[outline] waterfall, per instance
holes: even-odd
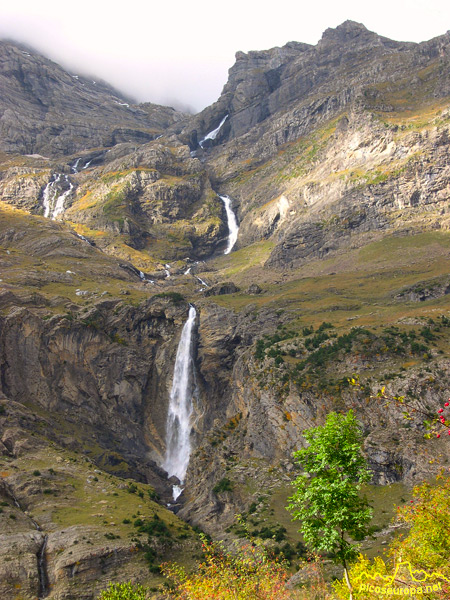
[[[59,215],[64,213],[65,209],[65,200],[70,194],[73,188],[72,184],[69,180],[67,176],[65,176],[66,182],[69,183],[69,189],[62,194],[58,197],[54,206],[52,217],[53,220]]]
[[[75,235],[79,238],[86,242],[92,246],[96,245],[95,244],[89,240],[84,236],[83,235],[76,232],[75,231]]]
[[[77,159],[71,167],[73,174],[77,174],[79,172],[78,170],[78,166],[81,160],[81,157]]]
[[[153,284],[155,283],[154,280],[149,280],[151,279],[146,278],[145,274],[141,271],[140,270],[138,271],[141,281],[148,283],[152,283]]]
[[[61,174],[54,174],[52,178],[43,191],[43,199],[44,217],[54,219],[61,214],[63,214],[65,209],[65,203],[66,199],[70,194],[73,189],[73,185],[70,181],[67,175],[64,175],[64,187],[69,186],[67,190],[60,194],[61,188]]]
[[[203,280],[200,277],[196,276],[194,277],[206,288],[210,286]]]
[[[204,142],[210,139],[215,140],[220,130],[228,117],[228,113],[222,120],[217,128],[208,133],[200,142],[199,140],[199,144],[203,149],[204,145],[203,147]]]
[[[56,185],[60,180],[61,176],[59,174],[55,174],[45,188],[43,193],[43,197],[44,217],[49,218],[51,209],[54,204],[55,198],[57,192]]]
[[[41,546],[39,550],[37,556],[38,564],[39,586],[38,600],[43,599],[47,597],[49,593],[49,582],[47,570],[46,555],[46,550],[49,536],[45,535]]]
[[[42,600],[48,596],[49,590],[49,582],[47,570],[46,551],[48,539],[48,535],[44,535],[42,543],[36,555],[38,572],[39,587],[38,600]],[[31,522],[37,531],[42,532],[42,528],[40,526],[22,507],[9,485],[6,482],[6,491],[13,501],[15,506],[30,519]]]
[[[183,327],[181,336],[177,351],[167,419],[166,436],[166,455],[162,466],[167,472],[169,476],[176,476],[182,484],[187,470],[191,449],[190,441],[191,419],[193,408],[192,398],[195,386],[193,367],[193,333],[196,317],[196,311],[194,307],[190,306],[188,318]],[[174,500],[182,491],[179,486],[174,486]]]
[[[236,217],[231,207],[231,199],[227,196],[218,195],[223,202],[225,207],[229,232],[227,247],[223,254],[229,254],[231,251],[237,240],[238,235],[239,227],[237,223]]]

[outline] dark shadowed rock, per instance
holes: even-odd
[[[204,296],[214,296],[231,294],[239,292],[239,288],[232,282],[225,282],[213,286],[204,291]]]

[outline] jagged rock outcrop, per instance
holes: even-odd
[[[284,197],[289,199],[285,214],[280,210],[274,227],[277,244],[266,266],[292,266],[314,257],[323,257],[342,248],[363,243],[364,234],[392,231],[409,233],[413,230],[449,228],[445,202],[450,190],[450,171],[448,167],[449,145],[441,142],[448,137],[448,125],[431,127],[424,132],[406,134],[385,126],[364,114],[352,113],[344,131],[337,128],[326,150],[320,153],[307,175],[285,186]]]
[[[91,239],[97,236],[97,245],[108,252],[136,262],[143,270],[154,270],[156,265],[151,257],[165,262],[188,258],[192,260],[208,257],[224,245],[227,228],[223,205],[212,189],[208,174],[199,160],[191,158],[188,147],[180,144],[176,138],[135,147],[122,143],[110,152],[84,155],[82,161],[71,159],[67,164],[25,158],[20,166],[6,160],[0,173],[0,193],[4,201],[33,213],[70,221],[81,226],[81,230]],[[79,170],[74,167],[87,161],[88,166]],[[121,250],[117,246],[117,240],[122,240]],[[146,253],[138,255],[133,250]],[[54,209],[61,203],[59,210]]]
[[[231,294],[236,293],[240,291],[238,287],[231,281],[229,282],[225,282],[217,284],[205,290],[204,293],[205,296],[215,296]]]

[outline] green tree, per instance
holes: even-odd
[[[358,542],[368,534],[368,525],[372,516],[372,511],[366,499],[360,496],[361,485],[370,480],[371,474],[361,450],[363,438],[362,430],[350,410],[346,416],[332,412],[328,415],[325,425],[313,428],[304,432],[304,436],[310,446],[294,452],[293,456],[304,472],[296,478],[293,484],[296,492],[289,499],[288,509],[293,514],[293,519],[301,522],[300,531],[303,535],[306,546],[312,551],[331,553],[334,560],[343,566],[345,579],[352,599],[352,588],[348,573],[348,564],[358,557]]]

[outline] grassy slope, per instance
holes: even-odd
[[[218,280],[230,278],[244,290],[236,294],[213,298],[214,302],[237,311],[251,303],[257,309],[264,306],[270,306],[289,311],[293,318],[300,319],[302,323],[316,326],[322,322],[332,320],[337,327],[348,328],[354,325],[374,326],[394,323],[401,318],[432,315],[437,311],[444,312],[450,308],[449,300],[447,296],[423,302],[398,301],[394,297],[405,288],[424,281],[428,282],[444,280],[448,273],[448,254],[450,246],[450,232],[429,232],[403,237],[391,236],[379,241],[372,242],[360,249],[351,250],[326,260],[316,260],[298,270],[280,273],[266,271],[262,266],[270,248],[270,243],[258,244],[214,261],[219,271],[214,274]],[[258,283],[264,290],[260,295],[247,295],[244,289],[252,282]]]
[[[138,543],[147,543],[147,536],[135,526],[136,519],[141,519],[144,523],[153,520],[155,515],[168,526],[169,536],[152,539],[157,554],[152,562],[156,565],[170,558],[188,565],[193,564],[194,556],[199,554],[199,541],[192,529],[170,512],[152,500],[154,492],[150,486],[119,478],[100,470],[85,456],[65,450],[44,440],[44,445],[35,446],[32,452],[22,452],[18,458],[0,457],[0,476],[14,491],[21,504],[27,511],[27,515],[39,523],[44,533],[51,536],[47,557],[50,567],[50,574],[54,573],[55,560],[61,565],[82,564],[80,575],[70,582],[71,590],[87,591],[100,590],[112,579],[135,578],[153,587],[162,582],[162,576],[150,572]],[[30,531],[30,522],[10,500],[1,498],[0,523],[4,534]],[[115,549],[125,549],[129,559],[121,564],[120,573],[116,572],[116,567],[108,564],[108,555]],[[96,558],[104,561],[104,568],[86,579],[82,574]],[[18,574],[15,586],[18,590],[23,585]],[[58,581],[52,580],[53,587],[58,588]],[[14,549],[11,553],[11,559],[15,557]],[[58,580],[64,579],[61,572]]]
[[[148,289],[137,277],[120,268],[116,259],[112,258],[73,235],[66,225],[29,214],[0,201],[0,241],[1,257],[0,270],[3,289],[28,294],[37,293],[51,302],[53,307],[60,310],[68,302],[83,304],[102,297],[120,297],[127,288],[126,300],[138,302],[148,297]],[[76,290],[87,291],[87,295],[77,295]],[[6,232],[15,232],[12,237]]]

